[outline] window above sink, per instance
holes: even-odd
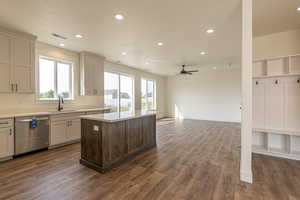
[[[59,60],[42,56],[39,57],[38,78],[38,92],[37,96],[39,100],[45,101],[58,100],[58,95],[62,96],[66,100],[74,100],[73,88],[73,78],[74,74],[73,69],[73,65],[71,62]]]

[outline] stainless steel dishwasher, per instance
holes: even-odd
[[[49,120],[48,116],[41,116],[37,117],[32,116],[28,117],[21,117],[15,118],[15,155],[18,155],[29,152],[46,148],[49,146]],[[34,121],[35,126],[31,126]]]

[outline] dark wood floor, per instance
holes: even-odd
[[[157,127],[158,137],[158,147],[148,151],[125,164],[104,175],[83,166],[79,164],[80,152],[80,145],[76,144],[23,157],[4,163],[0,164],[0,199],[40,199],[44,200],[79,199],[109,199],[113,200],[128,199],[147,199],[152,200],[185,199],[189,200],[226,199],[244,200],[253,199],[258,200],[262,199],[266,200],[270,199],[275,200],[300,199],[300,162],[257,155],[253,156],[254,185],[244,184],[239,181],[240,137],[240,128],[238,124],[188,120],[181,123],[172,123]]]

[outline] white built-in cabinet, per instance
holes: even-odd
[[[50,117],[50,146],[54,146],[79,140],[81,136],[81,124],[80,117],[81,115],[85,115],[85,113],[80,113],[72,114],[74,113],[70,114],[66,114],[56,115]]]
[[[84,96],[103,96],[104,94],[104,62],[105,58],[96,54],[88,52],[81,52],[80,55],[80,75],[81,95]]]
[[[36,37],[28,34],[17,33],[0,28],[0,93],[34,93],[34,89],[35,63],[35,47]]]
[[[14,134],[13,119],[1,119],[0,122],[0,161],[12,158],[12,157],[14,154]]]
[[[258,153],[300,160],[300,55],[291,56],[255,61],[253,65],[253,72],[254,76],[253,81],[253,152]]]

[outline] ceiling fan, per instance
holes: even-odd
[[[191,75],[196,72],[198,72],[198,70],[188,70],[190,71],[185,70],[185,65],[182,65],[182,69],[179,74],[182,75]]]

